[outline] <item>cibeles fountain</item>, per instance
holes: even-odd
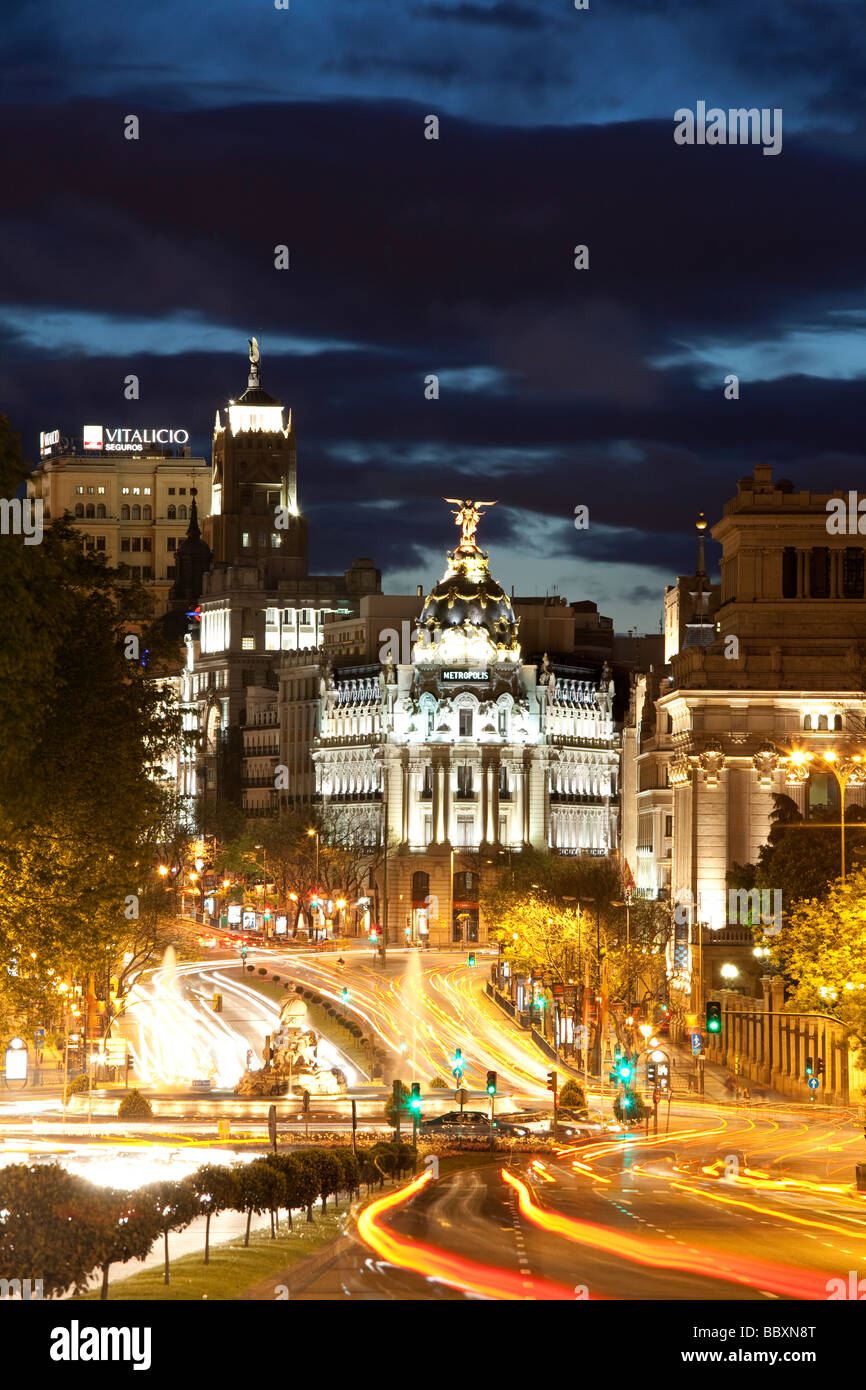
[[[274,1096],[307,1092],[311,1095],[330,1095],[345,1094],[347,1090],[346,1077],[340,1069],[321,1066],[318,1060],[319,1034],[306,1026],[308,1006],[294,995],[290,995],[281,1004],[279,1029],[266,1037],[262,1053],[264,1065],[256,1071],[248,1068],[235,1088],[235,1094],[242,1096]]]

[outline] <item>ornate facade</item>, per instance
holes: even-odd
[[[322,677],[318,736],[313,743],[317,798],[356,843],[388,843],[387,925],[390,940],[425,940],[438,947],[485,938],[478,910],[479,876],[483,869],[528,846],[563,853],[608,853],[617,847],[618,744],[613,721],[613,687],[607,667],[600,678],[587,669],[523,662],[513,604],[489,572],[488,559],[474,539],[482,504],[461,503],[456,515],[463,534],[443,577],[424,602],[410,660],[330,671]]]

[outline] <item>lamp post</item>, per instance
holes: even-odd
[[[318,899],[319,892],[319,857],[320,833],[317,828],[309,828],[307,832],[308,837],[315,837],[315,894]],[[314,941],[316,940],[315,931],[314,933]]]

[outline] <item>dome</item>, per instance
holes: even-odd
[[[480,507],[493,505],[489,503],[462,503],[457,518],[463,529],[463,541],[448,557],[448,567],[442,579],[426,597],[418,623],[421,639],[415,644],[414,657],[419,662],[438,660],[450,665],[480,667],[492,661],[520,661],[520,649],[517,638],[519,624],[510,599],[489,571],[487,553],[478,548],[474,538]]]

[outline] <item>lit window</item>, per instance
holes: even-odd
[[[104,495],[106,490],[104,485],[97,486],[97,495]]]
[[[133,487],[132,491],[134,496],[135,495],[140,495],[141,491],[139,487]]]
[[[82,485],[78,485],[75,490],[77,495],[83,495],[84,491],[84,487]]]
[[[271,544],[272,548],[276,549],[280,547],[280,537],[278,533],[274,532],[271,535]]]
[[[127,486],[123,486],[121,490],[122,491],[122,495],[128,495],[130,491],[129,487]]]
[[[151,488],[150,486],[146,486],[143,490],[144,495],[151,495]]]
[[[92,486],[88,486],[87,489],[87,495],[94,495],[94,487]]]
[[[459,711],[459,737],[471,737],[472,731],[472,711],[469,709],[461,708]]]
[[[255,640],[253,636],[247,636],[242,638],[242,650],[255,650]]]
[[[242,547],[245,549],[250,548],[250,533],[243,532],[242,535]]]

